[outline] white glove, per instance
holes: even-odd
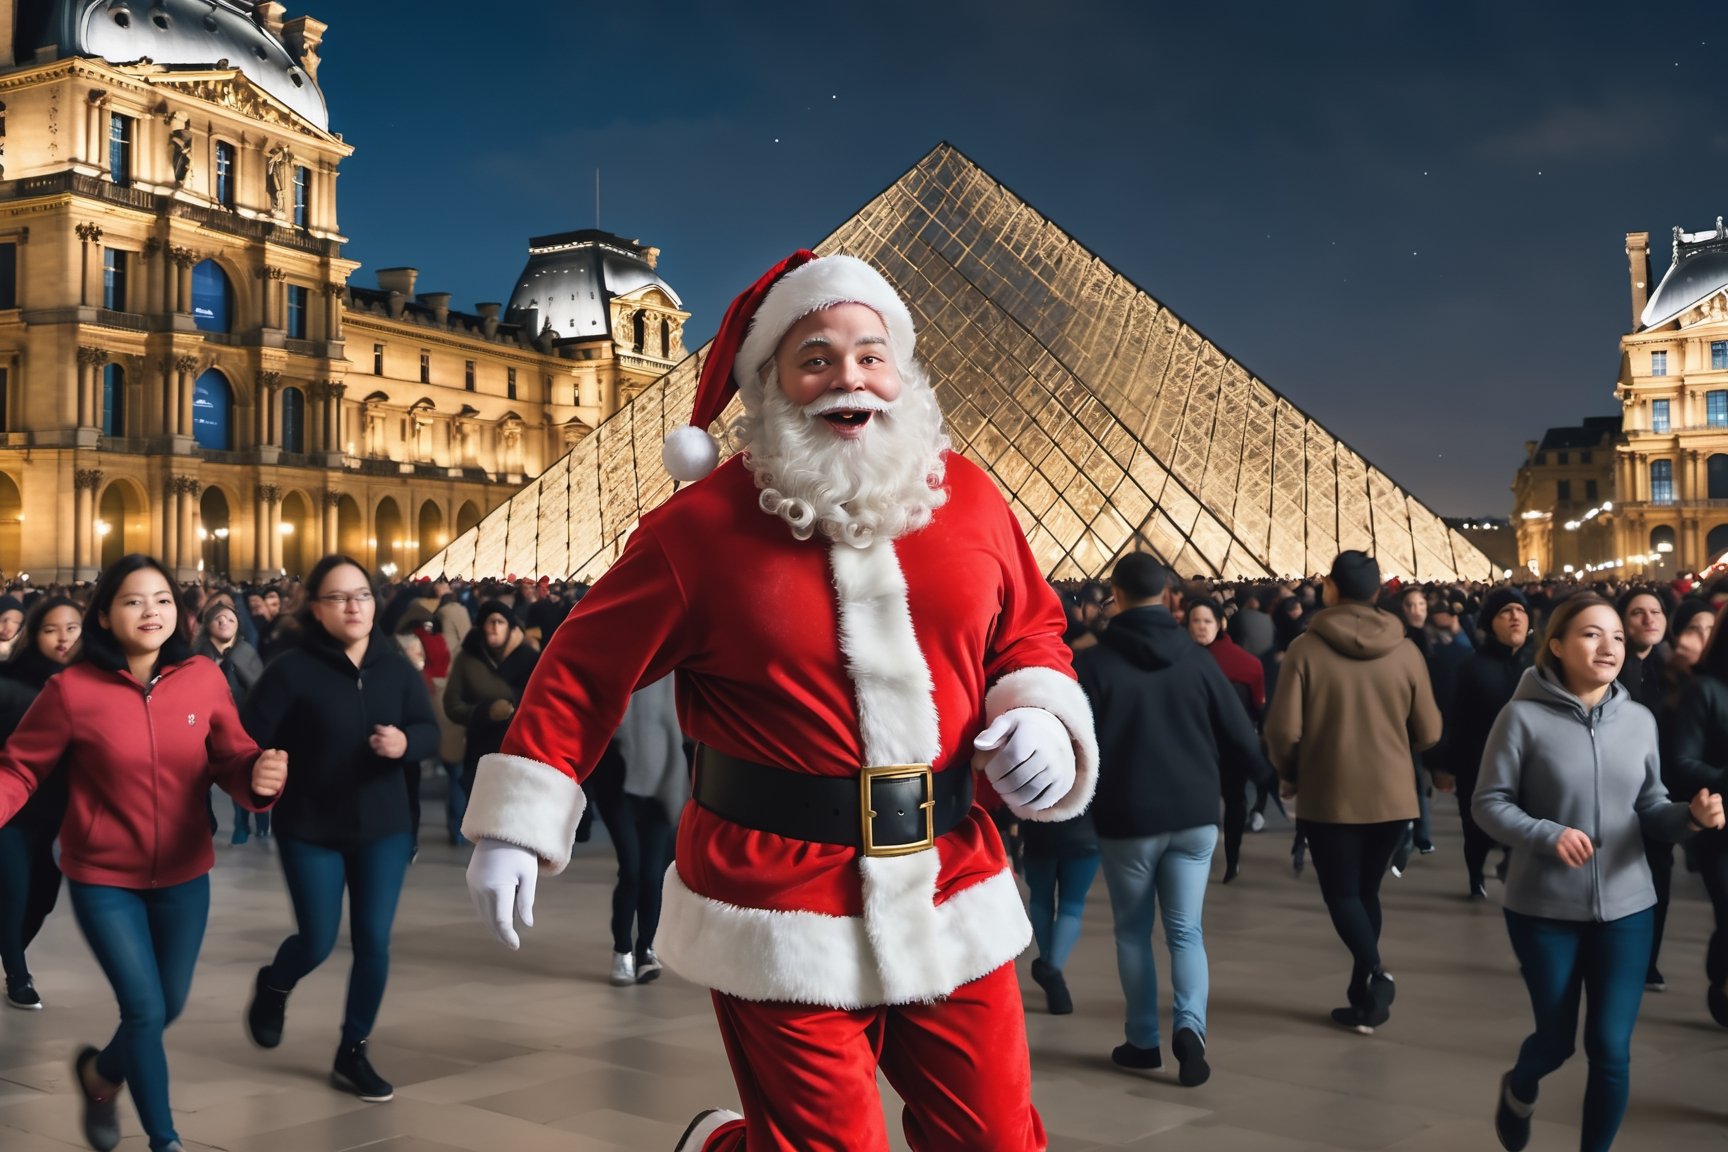
[[[1067,795],[1076,781],[1076,760],[1068,730],[1054,714],[1040,707],[1009,708],[974,739],[974,747],[982,754],[980,768],[1016,816],[1025,816],[1053,807]]]
[[[533,927],[533,907],[540,862],[536,854],[519,846],[495,839],[482,838],[477,841],[466,873],[469,891],[477,912],[502,943],[514,951],[520,947],[520,939],[515,929],[513,915],[519,915],[525,927]]]

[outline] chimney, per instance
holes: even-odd
[[[253,19],[265,31],[278,39],[282,37],[286,7],[275,0],[255,0],[253,7]]]
[[[386,292],[400,292],[405,298],[414,296],[414,287],[418,273],[417,269],[409,267],[381,268],[377,274],[379,287]]]
[[[302,16],[286,22],[282,27],[282,37],[287,51],[304,69],[316,85],[321,61],[317,51],[328,28],[327,24],[308,16]]]
[[[433,292],[419,295],[418,299],[420,303],[432,309],[435,320],[439,326],[446,326],[448,322],[449,306],[453,294],[448,292]]]
[[[0,0],[0,67],[9,67],[15,63],[15,42],[17,18],[17,0]]]
[[[476,311],[482,319],[482,333],[489,338],[495,335],[499,324],[499,316],[501,309],[501,304],[496,302],[485,302],[476,304]]]
[[[1649,235],[1646,231],[1626,234],[1626,252],[1629,262],[1629,276],[1631,291],[1632,331],[1637,331],[1642,325],[1642,314],[1648,301],[1651,270],[1649,252]]]

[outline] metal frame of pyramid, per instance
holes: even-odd
[[[942,143],[815,248],[823,254],[850,252],[879,268],[908,301],[956,449],[987,468],[1008,498],[1044,571],[1054,579],[1099,577],[1126,551],[1151,551],[1183,575],[1260,579],[1324,572],[1340,549],[1358,548],[1378,556],[1384,576],[1409,580],[1494,579],[1489,558],[1381,471],[947,143]],[[687,421],[705,346],[639,395],[553,466],[418,569],[421,576],[597,578],[616,560],[636,519],[671,496],[674,486],[659,462],[664,433]]]

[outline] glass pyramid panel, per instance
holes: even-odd
[[[1057,578],[1100,576],[1127,549],[1150,549],[1184,575],[1263,578],[1325,571],[1339,547],[1375,552],[1386,575],[1408,579],[1489,578],[1494,570],[1485,556],[1407,492],[1199,333],[947,144],[942,144],[815,247],[822,253],[853,253],[878,267],[905,297],[919,332],[919,351],[936,381],[955,447],[991,472],[1010,499],[1041,565]],[[506,575],[596,578],[616,559],[634,522],[674,491],[658,460],[660,439],[687,418],[704,348],[681,363],[576,446],[570,454],[422,567],[421,574],[486,578]],[[740,286],[760,271],[743,269]]]

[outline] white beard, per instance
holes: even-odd
[[[923,528],[947,499],[944,453],[950,448],[936,397],[922,366],[901,366],[902,396],[884,410],[879,405],[858,440],[837,439],[824,421],[791,401],[781,389],[771,364],[760,387],[741,389],[746,413],[731,428],[759,488],[761,509],[784,520],[796,538],[805,541],[817,532],[834,541],[865,549],[878,539],[892,540]]]

